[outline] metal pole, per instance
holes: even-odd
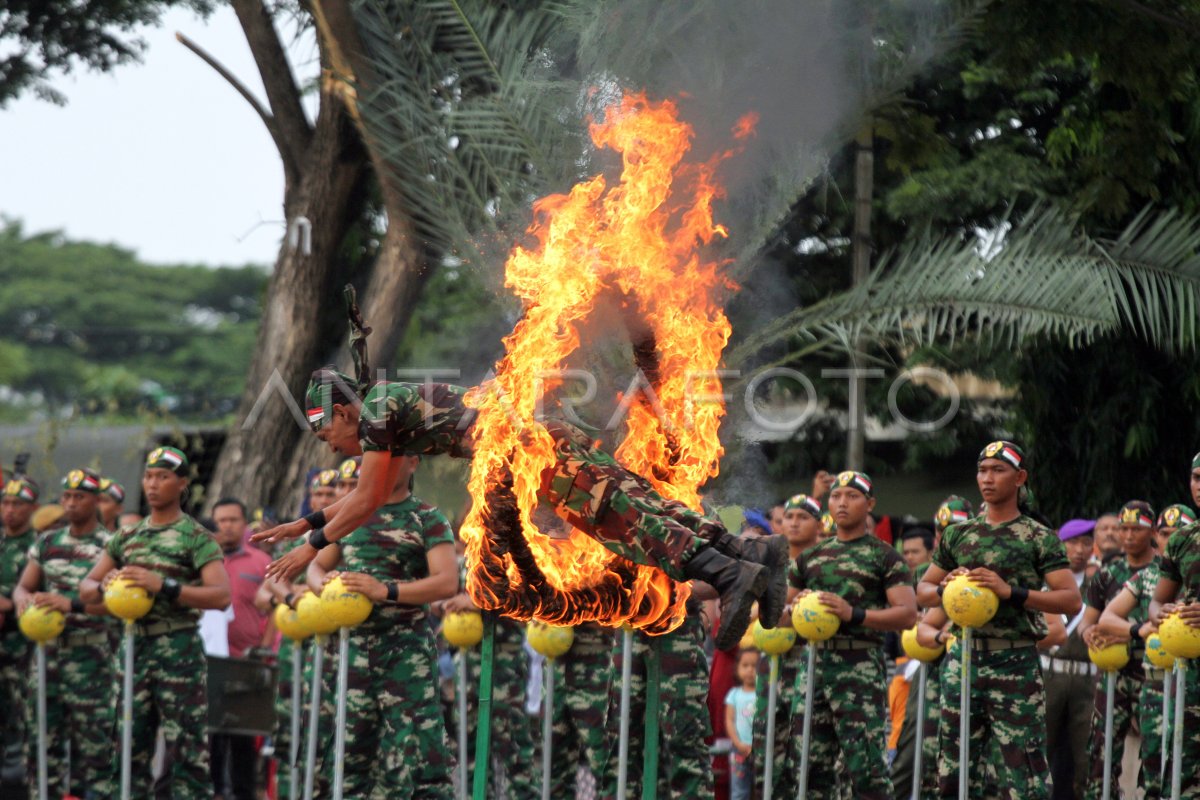
[[[763,781],[763,798],[772,798],[773,787],[774,751],[776,714],[778,698],[778,677],[780,656],[776,654],[770,654],[770,662],[765,749],[765,767]]]
[[[959,767],[959,800],[967,800],[969,784],[968,775],[970,766],[969,755],[970,715],[970,678],[972,635],[972,628],[966,627],[963,633],[961,648],[961,673]]]
[[[1172,775],[1171,794],[1172,800],[1179,800],[1181,795],[1182,781],[1181,763],[1182,759],[1184,714],[1186,702],[1185,678],[1186,664],[1185,660],[1177,658],[1175,662],[1176,678],[1174,703],[1175,709],[1174,735],[1172,761]]]
[[[629,730],[630,704],[630,687],[632,668],[632,631],[627,628],[623,631],[622,644],[622,661],[619,718],[618,768],[617,785],[617,800],[626,800],[627,795]]]
[[[475,750],[475,768],[473,778],[473,800],[487,800],[487,787],[490,757],[491,725],[493,693],[494,642],[495,638],[496,616],[494,612],[484,612],[484,631],[481,654],[481,672],[478,703],[478,717]]]
[[[657,800],[660,690],[660,639],[651,637],[646,662],[646,702],[643,743],[642,800]]]
[[[468,760],[467,743],[468,735],[467,712],[467,686],[468,674],[467,652],[466,648],[460,648],[458,654],[458,688],[457,695],[458,719],[458,765],[460,797],[466,800],[470,794],[470,790],[468,786]]]
[[[302,707],[302,674],[303,644],[293,640],[292,644],[291,733],[289,747],[289,800],[296,800],[300,784],[299,769],[300,738]]]
[[[134,621],[125,620],[125,643],[123,687],[121,773],[121,800],[131,800],[131,765],[132,743],[134,642],[135,633]]]
[[[915,746],[913,768],[913,777],[911,793],[911,800],[920,800],[923,766],[923,747],[926,710],[925,706],[928,663],[921,662],[918,671],[918,693],[915,726]]]
[[[816,649],[813,641],[808,643],[804,714],[802,732],[802,749],[798,796],[799,800],[805,800],[807,793],[810,753],[812,719],[814,710]]]
[[[349,627],[342,627],[339,631],[339,644],[337,686],[335,736],[335,753],[332,795],[333,800],[342,800],[343,792],[345,757],[345,738],[348,685],[349,659]]]
[[[1168,671],[1164,671],[1163,684],[1163,696],[1161,732],[1161,747],[1160,774],[1159,778],[1160,784],[1165,778],[1169,744],[1168,737],[1169,722],[1171,718],[1171,694],[1173,674]]]
[[[46,677],[46,663],[45,646],[43,642],[36,643],[37,695],[36,701],[37,707],[38,740],[37,765],[38,796],[40,800],[48,800],[47,748],[46,743],[47,736]]]
[[[552,730],[555,680],[554,671],[554,660],[547,658],[542,665],[545,672],[543,704],[542,709],[543,715],[542,746],[542,800],[550,800],[552,738]]]
[[[304,784],[304,800],[313,800],[316,763],[317,739],[321,698],[325,635],[315,635],[313,639],[313,675],[310,696],[309,728],[306,744],[306,768]]]
[[[1111,794],[1113,726],[1115,694],[1115,681],[1116,675],[1114,671],[1108,671],[1106,677],[1105,739],[1104,744],[1104,764],[1102,800],[1110,800]]]

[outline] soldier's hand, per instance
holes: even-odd
[[[105,592],[113,580],[120,576],[122,570],[114,569],[104,575],[99,584],[99,590],[102,596]]]
[[[1092,649],[1102,649],[1110,643],[1110,639],[1099,631],[1096,627],[1092,627],[1085,631],[1082,637],[1085,643]]]
[[[54,593],[38,592],[33,594],[32,601],[34,605],[57,610],[65,614],[70,612],[71,608],[70,600],[66,597],[60,594]]]
[[[343,585],[349,590],[362,594],[375,603],[379,603],[385,601],[387,597],[387,588],[384,583],[366,574],[350,572],[351,573],[340,573]]]
[[[478,610],[466,593],[461,593],[443,602],[443,609],[446,614]]]
[[[305,520],[301,519],[273,527],[253,534],[250,541],[274,543],[297,538],[309,530],[309,525]]]
[[[835,481],[834,475],[825,470],[819,470],[813,478],[812,491],[812,496],[816,498],[820,498],[826,495],[831,489]]]
[[[305,543],[294,548],[286,554],[267,566],[266,577],[274,580],[285,581],[290,581],[307,567],[310,562],[316,557],[318,551],[309,544]]]
[[[992,570],[982,567],[969,570],[968,575],[973,582],[982,587],[992,590],[1000,600],[1008,600],[1012,594],[1011,586]]]
[[[843,598],[835,594],[828,592],[819,592],[819,598],[822,604],[829,608],[832,613],[844,622],[849,621],[853,612],[852,606]]]
[[[1200,603],[1191,603],[1178,605],[1176,611],[1178,617],[1186,622],[1191,627],[1200,628]]]
[[[968,574],[969,570],[964,567],[959,567],[947,573],[939,583],[939,586],[945,587],[952,580],[958,576]]]
[[[120,571],[121,576],[133,584],[144,589],[149,593],[156,594],[161,591],[163,583],[163,577],[156,572],[137,566],[127,566]]]

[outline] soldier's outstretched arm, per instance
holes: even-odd
[[[80,597],[86,604],[96,604],[103,603],[103,588],[107,581],[110,574],[114,574],[117,569],[116,561],[105,551],[99,558],[88,574],[80,583]]]
[[[1047,573],[1044,578],[1047,590],[1029,589],[1025,607],[1037,611],[1063,614],[1070,617],[1078,613],[1082,605],[1082,599],[1073,574],[1069,569],[1059,569]]]
[[[1137,597],[1127,588],[1123,587],[1119,593],[1107,604],[1095,626],[1098,631],[1113,640],[1122,642],[1131,640],[1131,623],[1129,619],[1129,615],[1137,605]],[[1139,625],[1147,620],[1138,620]]]
[[[919,605],[924,608],[941,608],[941,599],[937,592],[938,587],[948,572],[935,564],[930,565],[916,588],[916,599]]]
[[[1178,596],[1180,586],[1179,582],[1160,574],[1150,606],[1150,613],[1151,621],[1158,625],[1161,621],[1164,606],[1174,604]]]
[[[1043,617],[1046,622],[1048,631],[1047,635],[1037,642],[1036,646],[1038,650],[1048,650],[1064,643],[1068,637],[1061,615],[1055,614],[1043,614]]]

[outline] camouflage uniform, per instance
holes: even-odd
[[[1118,797],[1126,735],[1140,732],[1138,709],[1145,676],[1142,663],[1145,651],[1143,645],[1133,650],[1129,662],[1116,676],[1114,696],[1111,797]],[[1096,685],[1089,754],[1091,767],[1086,799],[1093,800],[1102,796],[1103,784],[1107,676],[1102,674]],[[1085,596],[1086,605],[1102,612],[1127,583],[1147,567],[1133,568],[1124,557],[1117,557],[1098,571],[1091,582]],[[1151,563],[1156,574],[1159,560],[1156,555]],[[1141,616],[1130,615],[1132,619],[1145,620],[1149,614]]]
[[[1144,788],[1146,800],[1157,800],[1163,792],[1162,771],[1164,767],[1164,755],[1162,751],[1162,732],[1164,723],[1162,712],[1164,677],[1174,680],[1174,673],[1166,673],[1147,662],[1142,665],[1145,673],[1136,707],[1138,726],[1141,736],[1141,769],[1138,785]],[[1149,608],[1161,571],[1161,561],[1157,558],[1155,562],[1140,570],[1123,585],[1134,597],[1138,603],[1128,616],[1131,621],[1145,622],[1149,617]]]
[[[1200,601],[1200,523],[1194,523],[1176,531],[1170,538],[1160,567],[1162,577],[1177,583],[1179,590],[1176,602],[1183,603]],[[1200,659],[1195,659],[1187,665],[1185,676],[1185,695],[1182,699],[1185,705],[1182,762],[1183,783],[1181,796],[1185,798],[1200,798],[1200,780],[1195,779],[1200,767]],[[1167,776],[1171,774],[1171,758],[1173,754],[1170,749],[1167,754]],[[1172,738],[1174,734],[1174,704],[1171,719],[1168,724]],[[1181,699],[1172,697],[1173,704]]]
[[[827,642],[817,643],[814,703],[811,729],[808,796],[815,799],[834,797],[838,778],[835,762],[841,756],[855,797],[864,800],[890,800],[893,791],[886,761],[886,671],[882,649],[883,634],[865,627],[846,628]],[[868,533],[849,541],[829,537],[799,555],[790,581],[795,589],[834,592],[855,607],[875,610],[888,607],[887,590],[910,583],[911,576],[900,554],[896,550]],[[805,696],[807,663],[797,676],[795,709],[792,719],[792,737],[798,741],[802,738]]]
[[[921,795],[926,798],[937,794],[937,734],[940,693],[939,689],[944,657],[940,656],[926,664],[925,705],[925,716],[923,722]],[[897,749],[897,755],[892,765],[891,776],[898,797],[907,797],[912,785],[912,774],[915,764],[916,728],[919,696],[916,689],[919,685],[918,676],[914,675],[912,689],[909,694]],[[923,563],[913,570],[914,587],[929,568],[930,563]]]
[[[772,780],[773,792],[782,797],[794,797],[797,790],[795,780],[798,770],[799,743],[789,735],[788,728],[792,709],[795,703],[796,683],[806,657],[803,640],[797,639],[796,643],[785,653],[780,656],[777,697]],[[765,753],[770,667],[770,656],[765,655],[759,659],[759,668],[756,683],[756,703],[753,730],[752,749],[755,754]],[[761,793],[762,769],[755,779]],[[755,765],[765,765],[765,757],[760,757]]]
[[[15,609],[4,615],[3,625],[0,629],[0,766],[4,761],[5,744],[25,745],[27,725],[25,703],[25,694],[31,649],[29,641],[18,631]],[[32,528],[16,536],[0,536],[0,593],[10,600],[24,568],[29,548],[36,539],[36,532]]]
[[[68,612],[63,634],[45,646],[47,671],[46,705],[48,786],[51,796],[84,793],[66,791],[70,788],[90,790],[95,797],[106,796],[114,790],[112,751],[116,728],[117,676],[112,658],[112,644],[116,637],[112,619]],[[28,560],[40,567],[43,579],[40,591],[53,592],[75,600],[79,595],[79,585],[101,555],[112,534],[97,523],[91,532],[81,537],[74,537],[69,526],[39,537],[28,553]],[[69,741],[72,772],[70,783],[64,781],[65,749]],[[31,675],[29,698],[36,698],[36,675]],[[35,720],[36,709],[31,701],[30,720]]]
[[[207,735],[207,663],[197,626],[201,611],[174,603],[161,594],[156,596],[151,610],[136,623],[132,745],[132,797],[148,799],[151,795],[151,757],[154,752],[157,729],[162,728],[166,744],[165,771],[156,789],[168,789],[177,800],[212,797]],[[153,526],[148,518],[113,535],[105,550],[119,569],[133,564],[177,580],[182,585],[201,585],[201,568],[214,561],[223,561],[222,553],[211,533],[185,513],[178,521],[166,526]],[[122,659],[121,649],[114,656]]]
[[[971,654],[971,761],[984,775],[971,775],[970,797],[990,797],[989,786],[998,786],[1001,796],[1017,800],[1049,797],[1044,694],[1040,665],[1035,643],[1048,633],[1042,614],[1002,602],[992,620],[973,631],[973,638],[980,644],[1000,645],[1012,642],[1011,649],[974,650]],[[933,556],[933,564],[948,572],[960,567],[988,567],[1012,585],[1030,588],[1043,587],[1046,573],[1069,568],[1063,545],[1053,532],[1023,514],[1010,522],[993,527],[980,517],[948,528]],[[961,681],[944,670],[941,685],[942,708],[939,732],[939,789],[942,796],[953,797],[957,795]],[[996,772],[994,782],[983,765]]]
[[[684,800],[712,797],[714,790],[711,760],[705,738],[711,735],[711,724],[706,703],[708,691],[708,666],[703,649],[705,634],[695,601],[689,601],[689,612],[680,627],[668,634],[654,637],[634,632],[630,692],[630,716],[626,797],[642,797],[643,756],[645,747],[644,724],[646,717],[646,666],[652,648],[658,649],[660,689],[657,799],[662,800]],[[613,677],[608,703],[609,737],[608,765],[599,796],[607,800],[616,798],[619,757],[620,680],[623,636],[617,636],[612,651]]]
[[[556,669],[553,715],[553,752],[550,797],[569,797],[574,795],[577,768],[581,761],[587,765],[598,786],[603,785],[609,751],[609,731],[606,725],[607,702],[613,677],[611,656],[614,631],[595,623],[585,623],[574,627],[574,639],[570,650],[562,657],[546,662],[546,668]]]
[[[725,532],[722,525],[658,494],[646,480],[626,470],[611,456],[598,449],[591,437],[563,422],[551,420],[544,424],[555,443],[557,463],[542,473],[539,499],[551,505],[558,516],[603,544],[610,551],[634,563],[657,567],[675,581],[687,581],[681,566],[715,537]],[[364,451],[388,451],[398,454],[430,455],[446,453],[454,457],[471,458],[470,431],[476,412],[463,404],[463,388],[439,384],[416,384],[381,382],[372,387],[363,401],[359,433]]]

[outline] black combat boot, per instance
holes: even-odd
[[[788,548],[786,538],[780,535],[764,536],[746,533],[736,536],[724,533],[712,541],[712,546],[729,557],[762,565],[768,576],[763,595],[759,600],[759,621],[766,630],[776,627],[786,605],[787,589]]]
[[[722,651],[737,645],[749,625],[753,603],[762,595],[767,584],[768,573],[762,566],[748,561],[739,561],[728,557],[713,547],[706,547],[682,566],[687,579],[703,581],[714,587],[720,595],[720,624],[715,636],[715,646]]]

